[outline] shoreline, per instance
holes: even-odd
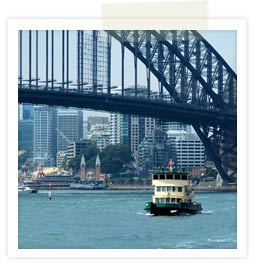
[[[232,191],[236,192],[237,191],[237,187],[235,186],[223,186],[219,187],[193,187],[194,191],[201,192],[205,191],[216,192],[221,192]],[[110,186],[104,189],[107,190],[153,190],[153,186],[148,185],[134,186],[129,186],[125,185],[127,186]]]
[[[153,191],[154,189],[152,185],[132,185],[134,186],[128,185],[112,185],[114,186],[109,186],[103,189],[71,189],[67,187],[53,187],[52,190],[68,190],[72,191],[83,190],[102,190],[121,191],[126,190],[135,191],[142,190]],[[231,186],[211,187],[206,187],[194,186],[196,187],[192,187],[195,192],[235,192],[237,191],[237,187],[235,186]],[[49,189],[45,187],[43,188],[36,188],[39,190],[43,190],[47,191]]]

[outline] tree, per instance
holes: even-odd
[[[100,156],[101,162],[101,168],[102,172],[107,173],[119,173],[124,171],[127,169],[127,165],[131,163],[133,160],[129,146],[121,144],[116,144],[118,145],[108,145],[102,152]]]
[[[71,168],[76,172],[80,169],[80,165],[82,156],[83,154],[86,161],[86,167],[94,167],[95,165],[95,160],[98,153],[100,152],[96,145],[92,144],[91,144],[81,151],[81,153],[74,158],[69,161],[68,163],[68,167]]]

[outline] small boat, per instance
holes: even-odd
[[[18,188],[18,192],[21,193],[36,193],[39,191],[36,189],[25,186],[19,186]]]
[[[146,202],[145,210],[151,214],[158,215],[177,215],[183,213],[195,214],[201,212],[202,208],[201,203],[192,200],[195,196],[194,192],[192,188],[192,183],[188,178],[188,174],[185,172],[173,172],[171,166],[168,171],[156,172],[152,174],[152,184],[154,187],[154,194],[152,197],[152,202]]]

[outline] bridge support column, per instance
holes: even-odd
[[[51,39],[51,89],[54,90],[54,30],[52,30]]]

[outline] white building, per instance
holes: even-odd
[[[204,167],[205,159],[205,149],[201,141],[197,135],[195,134],[186,134],[185,131],[181,130],[182,131],[168,131],[168,139],[171,147],[174,152],[175,162],[174,162],[176,167],[180,168],[191,169],[195,167]]]
[[[111,113],[110,116],[110,143],[114,145],[115,144],[119,144],[120,142],[120,124],[121,114],[117,113]]]

